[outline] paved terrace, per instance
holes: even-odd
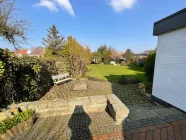
[[[97,95],[110,94],[112,93],[118,96],[121,101],[129,108],[130,112],[129,117],[124,121],[122,126],[116,125],[113,119],[109,116],[107,112],[93,113],[86,114],[86,111],[82,114],[76,114],[61,116],[42,118],[38,119],[38,120],[31,130],[20,135],[14,139],[60,139],[121,139],[152,139],[156,140],[160,139],[164,140],[169,139],[185,140],[185,136],[184,132],[186,132],[186,115],[183,113],[173,108],[166,108],[149,100],[139,93],[137,84],[122,85],[115,83],[104,82],[94,81],[79,81],[88,84],[88,89],[83,91],[73,91],[72,88],[77,82],[72,82],[68,83],[58,86],[54,87],[40,100],[51,100],[67,98],[72,98]]]
[[[86,114],[82,114],[71,116],[52,117],[44,118],[39,119],[36,123],[32,129],[18,136],[13,139],[20,140],[31,140],[35,139],[42,140],[40,139],[56,140],[58,139],[61,140],[104,140],[108,139],[113,140],[124,140],[122,139],[129,140],[186,140],[186,120],[181,120],[163,124],[159,124],[136,129],[132,129],[125,132],[121,127],[115,125],[114,121],[108,116],[106,112],[102,113],[93,113],[88,116]]]

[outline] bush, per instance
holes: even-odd
[[[12,118],[8,118],[2,121],[0,121],[0,134],[2,134],[6,132],[8,130],[15,126],[19,123],[23,122],[31,118],[32,116],[33,118],[34,113],[35,112],[31,110],[27,110],[23,112],[21,112],[17,114]]]
[[[25,56],[20,58],[16,57],[13,53],[8,50],[6,50],[0,49],[0,94],[3,98],[3,100],[5,103],[17,101],[17,102],[22,101],[30,101],[39,99],[41,96],[53,86],[53,83],[51,75],[52,72],[48,69],[48,65],[44,60],[40,60],[36,58],[32,57]]]
[[[126,62],[124,61],[122,61],[120,65],[123,66],[127,66]]]
[[[133,64],[133,65],[141,67],[144,67],[145,62],[146,58],[144,58],[136,57],[135,59],[134,57]]]
[[[155,52],[154,52],[150,54],[147,58],[145,62],[145,64],[144,69],[147,75],[151,81],[153,81],[154,71],[155,62],[156,54]]]
[[[62,54],[65,59],[66,57],[66,59],[68,63],[70,68],[70,72],[73,76],[74,77],[76,78],[84,76],[85,73],[88,68],[88,66],[90,63],[90,51],[88,47],[86,48],[82,47],[76,40],[76,39],[71,36],[69,36],[67,42],[64,47],[62,51]]]

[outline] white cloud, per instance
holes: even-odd
[[[50,11],[54,11],[57,12],[58,10],[56,6],[56,4],[63,8],[65,10],[70,14],[73,16],[75,16],[75,14],[71,4],[69,0],[40,0],[40,2],[35,4],[35,5],[32,6],[37,7],[45,7],[49,9]]]
[[[71,4],[69,0],[55,0],[58,4],[70,14],[73,16],[75,16],[75,14]]]
[[[57,12],[58,10],[56,6],[52,1],[48,0],[40,0],[40,2],[35,4],[34,6],[37,7],[45,7],[49,9],[50,11],[54,11]]]
[[[110,0],[109,5],[111,5],[116,12],[122,12],[123,10],[132,8],[137,1],[138,0]]]

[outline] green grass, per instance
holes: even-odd
[[[98,65],[91,65],[90,64],[89,69],[86,73],[86,77],[87,76],[100,79],[114,82],[119,82],[120,79],[124,74],[126,78],[133,79],[137,79],[141,81],[142,82],[147,82],[148,80],[148,79],[144,72],[142,67],[132,66],[116,66],[100,64],[96,64]]]

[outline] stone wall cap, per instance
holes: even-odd
[[[95,96],[90,96],[90,101],[93,103],[106,103],[107,101],[107,99],[105,95],[99,95]]]
[[[116,95],[112,94],[108,94],[107,96],[106,94],[107,99],[109,100],[110,104],[123,104]]]

